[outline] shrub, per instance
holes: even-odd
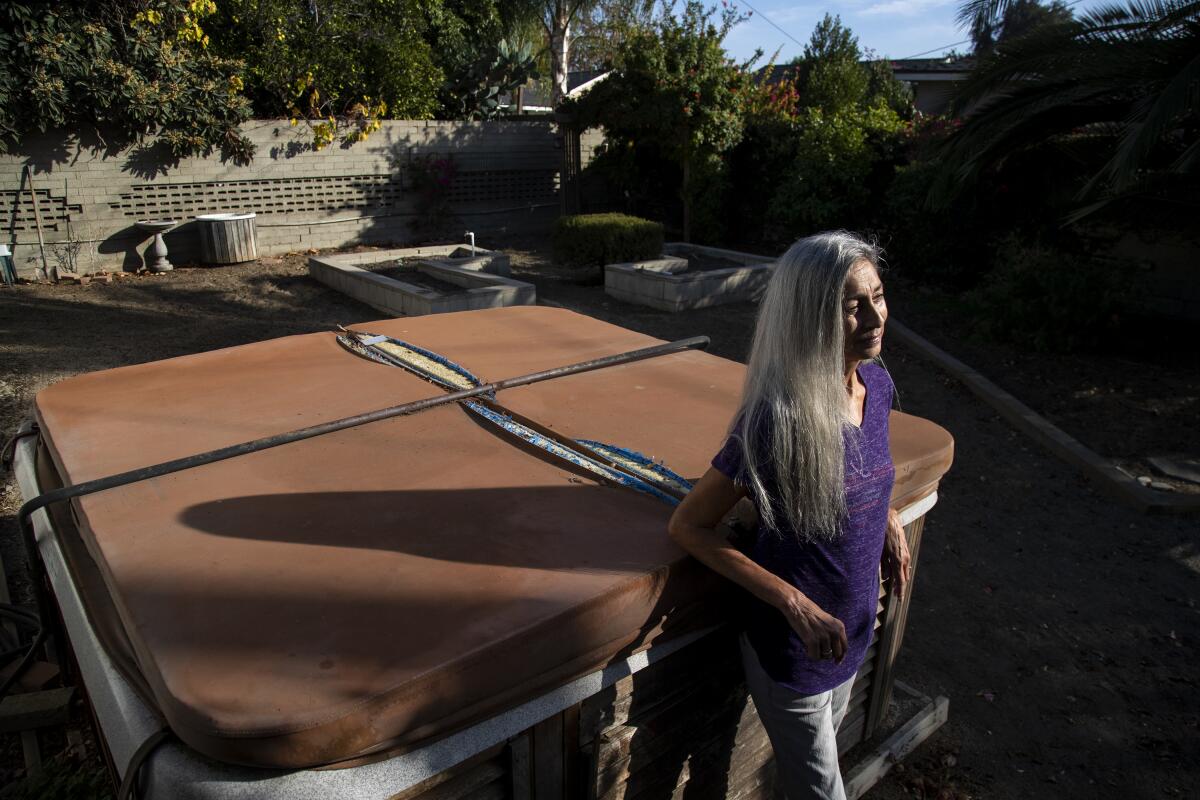
[[[460,221],[454,213],[450,198],[458,170],[456,162],[450,157],[441,157],[430,154],[423,157],[417,157],[409,165],[410,180],[416,196],[415,215],[410,222],[410,227],[417,240],[427,242],[440,240],[448,236],[454,227],[461,229]]]
[[[1073,351],[1099,346],[1117,328],[1119,300],[1126,289],[1126,277],[1121,270],[1108,264],[1054,248],[1023,243],[1014,236],[1002,241],[995,255],[995,268],[968,298],[977,315],[980,334],[1043,351]]]
[[[622,214],[604,213],[561,217],[556,223],[553,239],[555,261],[563,265],[583,267],[656,258],[661,255],[663,244],[663,227],[660,223]]]
[[[795,156],[782,183],[773,195],[767,214],[768,237],[786,241],[830,228],[861,227],[873,217],[879,191],[876,185],[881,166],[890,166],[904,124],[890,108],[881,105],[864,110],[853,108],[828,114],[817,108],[805,109],[800,117],[795,143]]]
[[[940,177],[940,166],[933,162],[918,161],[897,168],[886,194],[884,229],[889,265],[905,278],[952,291],[962,291],[975,287],[988,268],[986,243],[992,234],[993,227],[971,202],[963,202],[946,209],[932,209],[927,200],[930,189]]]

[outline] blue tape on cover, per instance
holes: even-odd
[[[679,501],[674,497],[660,490],[644,480],[622,472],[592,459],[587,456],[550,439],[508,417],[479,404],[467,401],[463,404],[474,412],[507,431],[553,455],[619,484],[653,496],[671,505],[677,505]]]
[[[673,506],[680,501],[642,477],[632,475],[597,461],[585,454],[553,440],[522,424],[481,404],[467,400],[462,403],[468,410],[491,423],[552,455],[615,483],[655,497]],[[465,368],[441,355],[404,341],[390,337],[359,333],[353,336],[337,335],[337,341],[353,353],[382,364],[401,367],[446,389],[457,390],[461,389],[444,378],[405,360],[401,356],[377,349],[373,346],[386,342],[413,352],[450,370],[477,387],[484,383]],[[606,452],[615,453],[652,473],[661,481],[674,484],[686,491],[691,489],[691,484],[680,476],[641,453],[621,447],[583,440],[581,444],[602,456],[609,457]],[[494,398],[494,392],[489,392],[487,397]]]
[[[690,491],[693,487],[692,483],[663,464],[640,452],[619,446],[592,440],[575,440],[580,444],[606,457],[611,453],[615,453],[654,473],[663,480],[676,485],[684,491]]]

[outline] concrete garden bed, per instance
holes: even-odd
[[[741,252],[681,243],[666,243],[662,258],[639,262],[611,264],[605,266],[605,290],[608,295],[620,300],[673,312],[757,299],[769,279],[775,259]]]
[[[506,277],[509,273],[508,256],[477,248],[473,258],[467,247],[453,245],[427,248],[408,248],[349,254],[314,256],[309,258],[309,272],[316,280],[388,314],[411,316],[536,303],[536,290],[533,285]]]
[[[479,247],[472,249],[470,245],[462,244],[447,244],[407,248],[398,248],[354,254],[346,254],[327,257],[335,260],[344,259],[352,259],[351,263],[362,266],[386,261],[419,259],[459,267],[476,272],[483,272],[507,277],[511,276],[509,255]]]

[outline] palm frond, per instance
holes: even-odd
[[[1199,139],[1184,150],[1171,166],[1172,171],[1180,173],[1188,173],[1200,171],[1200,139]]]
[[[1184,117],[1196,115],[1200,96],[1200,50],[1173,76],[1162,90],[1155,95],[1147,95],[1134,103],[1128,122],[1127,131],[1114,155],[1097,176],[1108,179],[1116,190],[1127,188],[1141,164],[1145,162],[1152,151],[1168,132],[1176,127]]]
[[[947,171],[961,186],[942,185],[941,201],[970,182],[984,170],[1025,149],[1066,136],[1102,136],[1113,139],[1111,149],[1097,163],[1078,198],[1093,210],[1101,200],[1142,187],[1160,187],[1156,177],[1195,171],[1200,154],[1196,143],[1200,122],[1200,0],[1127,0],[1125,4],[1100,6],[1073,20],[1043,26],[1004,44],[981,60],[958,94],[957,103],[970,109],[962,127],[947,141],[943,151]],[[982,13],[995,5],[978,0],[961,7]]]
[[[999,20],[1007,9],[1012,5],[1012,0],[967,0],[960,7],[956,15],[956,23],[961,27],[970,27],[978,21],[992,21]]]

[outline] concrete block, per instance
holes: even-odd
[[[637,277],[624,270],[615,268],[611,265],[605,269],[605,284],[606,290],[611,288],[628,293],[637,293],[638,287]]]
[[[606,285],[605,290],[606,295],[623,302],[634,303],[638,303],[639,299],[636,294],[607,286]]]
[[[672,256],[667,256],[662,258],[636,262],[634,266],[640,269],[669,274],[676,274],[685,271],[688,267],[688,263],[686,259]]]
[[[686,283],[676,285],[675,299],[692,301],[707,297],[719,295],[721,291],[721,280],[711,281],[700,280]]]
[[[666,297],[670,287],[676,283],[677,279],[672,276],[655,272],[639,272],[634,274],[639,293],[645,296],[662,299]]]

